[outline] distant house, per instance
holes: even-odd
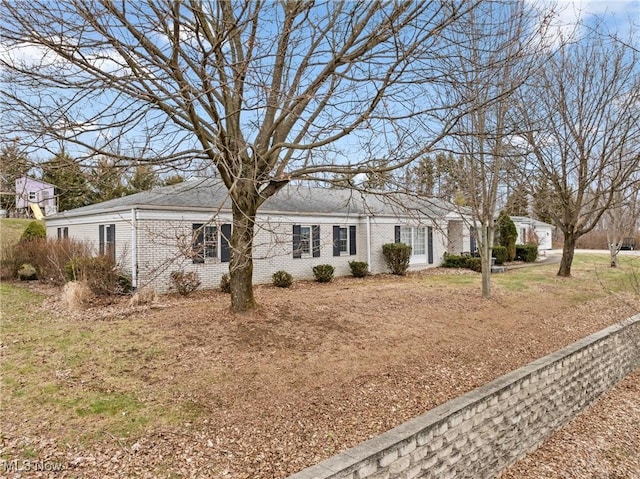
[[[55,186],[43,181],[24,176],[15,180],[15,206],[17,210],[28,213],[30,209],[32,213],[37,216],[40,210],[44,216],[53,215],[57,213],[57,203],[55,195]]]
[[[340,188],[318,188],[289,184],[262,205],[257,218],[254,245],[254,282],[269,283],[274,272],[284,269],[298,279],[312,279],[312,266],[327,263],[333,265],[338,276],[350,274],[349,261],[365,261],[372,273],[387,272],[382,253],[382,244],[402,241],[412,246],[411,270],[440,266],[445,252],[458,253],[471,250],[468,223],[451,206],[439,201],[419,201],[406,197],[387,198]],[[223,184],[215,179],[196,179],[63,212],[46,218],[47,235],[51,237],[70,237],[92,244],[96,253],[110,254],[131,273],[135,287],[150,285],[160,291],[168,290],[170,272],[180,270],[197,272],[204,287],[217,287],[223,274],[227,272],[231,254],[229,241],[232,227],[231,201]]]
[[[534,243],[538,244],[540,250],[548,250],[552,249],[552,238],[554,226],[544,222],[521,216],[510,216],[515,225],[518,233],[516,244],[521,244]]]

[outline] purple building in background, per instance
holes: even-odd
[[[55,186],[48,183],[28,177],[21,177],[15,181],[16,202],[15,206],[18,211],[31,209],[31,205],[37,205],[45,216],[53,215],[57,213],[57,203],[55,195]]]

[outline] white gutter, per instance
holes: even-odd
[[[368,269],[370,273],[371,271],[371,233],[370,216],[366,216],[366,239],[367,259]]]
[[[131,270],[132,286],[134,289],[137,288],[137,268],[138,264],[137,259],[137,209],[132,207],[131,212],[131,223],[132,227],[131,240],[132,247],[131,256]]]

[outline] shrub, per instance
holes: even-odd
[[[231,294],[231,283],[230,274],[226,273],[222,275],[220,282],[220,289],[223,293],[230,294]]]
[[[442,266],[446,268],[460,268],[469,269],[480,273],[482,269],[481,264],[481,259],[478,257],[473,257],[469,255],[455,255],[445,254],[444,259]]]
[[[493,249],[492,255],[495,259],[495,264],[498,265],[503,265],[507,260],[507,248],[504,246],[494,246]]]
[[[157,300],[157,295],[156,291],[152,288],[143,288],[134,294],[133,294],[128,303],[129,307],[147,306],[153,303]]]
[[[388,243],[383,245],[383,254],[387,267],[391,270],[392,274],[399,275],[405,275],[408,268],[412,249],[411,247],[403,243]]]
[[[30,264],[26,263],[22,264],[18,271],[18,276],[21,281],[26,281],[33,280],[37,279],[37,273],[35,268]]]
[[[353,261],[349,261],[349,266],[351,270],[352,275],[359,278],[364,277],[368,275],[368,262]]]
[[[75,258],[68,262],[65,268],[65,276],[68,281],[85,281],[93,293],[97,296],[109,296],[126,294],[131,291],[131,282],[130,278],[119,270],[115,262],[110,256],[104,256],[89,257],[87,256]]]
[[[36,221],[31,221],[27,226],[23,232],[20,238],[20,242],[29,241],[36,239],[42,239],[46,238],[46,229],[43,223]]]
[[[2,278],[18,278],[18,271],[23,263],[31,264],[35,268],[38,279],[42,281],[50,281],[56,284],[62,284],[73,277],[68,278],[65,273],[65,266],[75,258],[90,256],[91,247],[82,242],[71,239],[46,239],[38,238],[27,241],[23,241],[13,245],[4,245],[2,253]]]
[[[443,262],[441,267],[448,268],[466,268],[467,260],[471,256],[465,255],[454,255],[445,253]]]
[[[476,272],[482,272],[482,267],[481,258],[475,257],[469,257],[466,262],[466,268]]]
[[[40,279],[46,280],[58,284],[63,284],[65,281],[65,265],[75,258],[91,256],[91,247],[87,244],[83,242],[69,238],[63,239],[48,239],[45,244],[46,250],[46,262],[38,261],[38,267]]]
[[[63,302],[69,310],[73,311],[82,309],[90,303],[94,296],[90,288],[86,282],[82,281],[80,282],[72,281],[65,284],[63,288],[61,298]]]
[[[529,244],[525,245],[516,245],[516,260],[523,261],[527,263],[535,262],[538,256],[538,244]]]
[[[282,270],[276,272],[272,275],[272,279],[273,285],[282,288],[286,288],[290,287],[293,283],[293,276],[287,272]]]
[[[315,278],[317,282],[325,283],[329,282],[333,279],[334,273],[334,266],[327,264],[321,264],[313,267],[313,273]]]
[[[195,272],[184,272],[182,269],[177,271],[174,271],[170,274],[171,286],[176,289],[179,294],[183,296],[187,296],[194,292],[201,284],[198,274]]]

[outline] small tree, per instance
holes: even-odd
[[[507,252],[506,257],[506,261],[514,261],[516,254],[516,242],[518,234],[515,224],[510,217],[505,211],[502,211],[499,216],[497,221],[498,237],[498,244],[505,247]]]
[[[35,239],[42,239],[46,238],[46,229],[44,225],[39,221],[31,221],[27,226],[23,232],[20,238],[21,242],[34,240]]]

